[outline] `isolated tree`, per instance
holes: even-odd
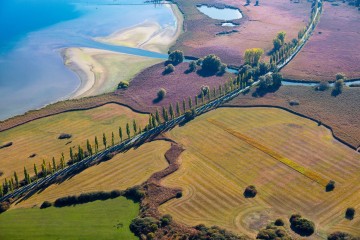
[[[167,66],[166,64],[165,70],[164,68],[163,74],[168,74],[176,70],[175,69],[175,68],[173,64],[168,64]]]
[[[264,50],[260,48],[252,48],[250,49],[246,49],[244,56],[245,64],[247,64],[255,66],[257,65],[261,57],[264,53]]]
[[[168,60],[172,62],[172,63],[176,65],[182,62],[183,62],[184,58],[184,56],[183,52],[179,50],[174,50],[176,51],[171,52],[168,57]]]
[[[112,131],[112,146],[116,145],[115,144],[114,133]]]
[[[191,61],[189,64],[189,72],[193,72],[196,71],[196,66],[197,66],[195,61]]]
[[[103,133],[103,144],[106,150],[107,146],[107,141],[105,133]]]
[[[119,127],[118,131],[120,142],[120,144],[123,140],[123,136],[122,129],[123,128]]]
[[[209,54],[211,55],[206,56],[203,61],[202,64],[202,70],[203,70],[211,74],[214,73],[218,72],[222,63],[220,59],[220,58],[213,54]]]
[[[95,137],[95,141],[94,139],[95,145],[95,153],[98,153],[99,145],[98,140],[96,135]]]
[[[349,207],[349,209],[348,207],[345,213],[345,217],[350,220],[352,220],[354,218],[355,214],[355,209],[353,207]]]
[[[130,126],[128,122],[126,125],[126,131],[128,138],[129,140],[130,138]]]
[[[157,94],[158,99],[161,100],[166,96],[166,90],[164,88],[160,88]]]
[[[338,94],[342,93],[344,85],[344,83],[343,79],[338,79],[340,80],[336,80],[334,84],[334,89],[333,89],[336,94]]]

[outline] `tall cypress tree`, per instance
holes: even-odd
[[[36,164],[34,162],[34,167],[35,179],[38,179],[38,173]]]
[[[103,133],[103,144],[106,150],[107,146],[107,141],[105,133]]]
[[[161,122],[161,121],[158,109],[156,109],[155,117],[158,124],[162,123]]]
[[[174,119],[175,115],[174,116],[174,111],[171,103],[169,107],[170,118],[173,119]]]
[[[153,127],[156,127],[157,126],[155,117],[151,114],[151,119]]]
[[[195,107],[198,106],[198,97],[196,95],[194,99],[195,99]]]
[[[93,153],[92,147],[89,140],[87,138],[87,143],[86,144],[88,153],[90,156],[94,154]]]
[[[133,125],[134,135],[136,135],[137,131],[137,126],[136,121],[137,120],[133,119]]]
[[[51,170],[51,165],[49,161],[48,163],[48,169],[51,175],[52,175],[53,172]]]
[[[130,127],[128,122],[126,125],[126,131],[128,138],[129,140],[130,138]]]
[[[99,145],[98,140],[96,135],[95,138],[95,142],[94,140],[95,144],[95,153],[98,153]]]
[[[114,146],[115,145],[114,134],[112,131],[112,146]]]
[[[43,158],[43,162],[41,166],[42,170],[42,174],[44,178],[45,177],[47,176],[47,171],[45,161]]]
[[[14,171],[15,187],[19,187],[19,182],[18,177],[16,171]]]
[[[185,114],[186,110],[186,102],[184,98],[182,103],[183,107],[183,111]]]
[[[122,129],[120,126],[118,132],[119,133],[120,143],[123,141],[123,136]]]
[[[52,165],[52,171],[55,172],[57,168],[54,156],[52,159],[52,163],[53,167]]]
[[[179,102],[177,102],[176,105],[176,112],[177,116],[180,116],[181,114],[180,105],[179,107]]]
[[[192,109],[192,100],[190,96],[188,100],[189,108],[190,109]]]

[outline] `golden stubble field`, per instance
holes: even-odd
[[[345,219],[344,214],[347,207],[353,207],[360,212],[360,187],[358,183],[360,179],[360,155],[334,139],[329,130],[311,121],[278,109],[264,108],[224,108],[204,114],[182,127],[178,127],[167,133],[168,137],[184,145],[186,149],[181,156],[181,168],[163,181],[164,186],[183,187],[183,198],[172,200],[159,207],[162,213],[170,213],[177,220],[192,225],[203,223],[207,225],[218,225],[237,232],[254,236],[260,228],[279,217],[283,218],[288,223],[289,216],[294,213],[299,213],[315,222],[317,230],[315,237],[325,237],[328,233],[338,230],[343,230],[356,235],[360,234],[360,216],[356,217],[351,221]],[[255,185],[259,194],[254,198],[244,198],[243,191],[249,185]],[[332,192],[325,192],[325,186],[328,180],[336,180],[336,189]]]
[[[13,142],[12,146],[6,148],[0,149],[0,170],[3,174],[0,178],[1,184],[5,178],[12,178],[15,170],[21,181],[24,177],[24,168],[25,166],[32,177],[34,174],[34,162],[37,166],[38,172],[41,172],[41,164],[44,158],[46,163],[51,162],[54,156],[57,164],[59,164],[62,151],[65,156],[65,161],[70,159],[69,155],[70,147],[72,147],[75,154],[77,151],[77,146],[80,145],[86,150],[86,141],[88,138],[94,149],[94,139],[96,135],[99,143],[99,149],[104,149],[102,134],[106,133],[107,143],[110,146],[112,141],[111,134],[114,131],[115,143],[119,142],[118,129],[121,125],[124,138],[126,138],[126,123],[129,123],[131,128],[131,134],[133,134],[132,123],[133,119],[136,119],[137,124],[144,127],[148,120],[148,115],[135,113],[131,109],[115,104],[107,104],[100,107],[88,110],[63,113],[33,121],[31,122],[0,133],[0,144],[8,142]],[[59,140],[58,138],[61,133],[71,134],[72,138]],[[35,157],[30,158],[31,154],[36,154]]]

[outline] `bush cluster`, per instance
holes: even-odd
[[[309,236],[313,234],[315,230],[315,226],[313,222],[307,219],[303,218],[302,217],[301,215],[297,214],[293,214],[289,219],[291,226],[290,226],[293,231],[298,234],[302,236]]]
[[[345,213],[345,217],[350,220],[352,220],[354,218],[355,214],[355,209],[351,207],[347,208],[347,209]]]
[[[145,195],[144,191],[141,190],[139,186],[134,186],[136,187],[128,188],[129,189],[125,190],[124,195],[125,197],[134,201],[135,202],[140,202],[141,200]]]
[[[213,239],[236,240],[240,240],[247,239],[246,237],[240,236],[221,228],[217,226],[213,226],[209,228],[202,224],[199,225],[195,226],[195,229],[199,231],[198,232],[193,234],[188,238],[191,240],[206,240]]]
[[[164,68],[163,74],[168,74],[174,71],[175,69],[174,65],[172,64],[168,64],[167,66],[166,64],[165,70]]]
[[[288,233],[282,225],[280,226],[276,225],[276,221],[274,224],[270,224],[264,228],[260,230],[258,234],[257,235],[256,239],[271,240],[290,240],[292,239],[289,235]],[[277,222],[279,220],[278,218]]]
[[[183,52],[179,50],[175,50],[175,51],[169,53],[168,60],[174,64],[175,65],[179,64],[179,63],[183,62],[184,58],[184,56]]]
[[[244,196],[247,198],[252,198],[256,196],[257,195],[257,191],[255,186],[251,185],[247,187],[246,188],[244,192]]]
[[[129,87],[129,83],[126,81],[120,81],[120,83],[118,85],[118,89],[127,89]]]
[[[78,204],[82,204],[95,201],[98,200],[104,200],[116,198],[122,195],[122,192],[117,190],[113,190],[115,191],[107,192],[100,191],[98,192],[85,193],[78,195],[80,196],[70,196],[59,198],[54,202],[54,206],[57,207],[62,207],[74,205]]]
[[[158,229],[159,223],[156,219],[151,217],[147,217],[141,218],[142,217],[138,217],[134,219],[133,219],[130,225],[130,229],[134,234],[142,239],[145,239],[143,238],[151,233],[154,233]]]
[[[330,180],[326,186],[325,189],[327,192],[332,191],[335,189],[335,181],[331,180]]]
[[[335,232],[329,235],[327,239],[330,240],[359,240],[360,238],[356,238],[353,236],[347,233],[338,231],[339,232]]]

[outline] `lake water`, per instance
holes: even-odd
[[[66,98],[78,88],[80,82],[76,75],[65,66],[60,55],[60,50],[65,47],[91,47],[144,56],[149,56],[159,58],[166,58],[166,55],[151,52],[139,49],[110,45],[93,41],[93,37],[99,37],[106,36],[121,29],[129,27],[147,21],[155,21],[164,27],[169,25],[176,26],[176,20],[169,6],[145,4],[140,0],[113,0],[109,1],[73,0],[10,0],[0,2],[0,95],[2,99],[0,103],[0,121],[15,115],[24,113],[29,110],[38,108],[50,103]]]
[[[221,26],[230,27],[232,27],[239,26],[235,24],[230,22],[224,22],[226,23],[222,23]]]
[[[207,6],[205,5],[200,5],[202,6],[197,6],[197,9],[209,17],[213,19],[222,20],[227,20],[225,21],[231,20],[238,19],[242,18],[242,14],[239,9],[226,8],[222,9],[214,7]]]

